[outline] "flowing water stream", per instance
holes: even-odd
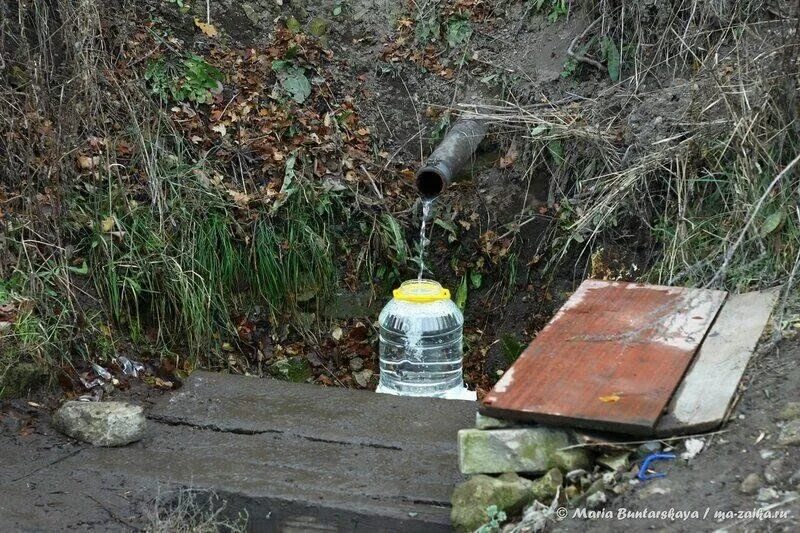
[[[419,257],[419,264],[420,268],[418,278],[418,280],[422,280],[424,273],[424,251],[429,242],[426,236],[426,228],[427,222],[430,217],[432,206],[435,198],[422,198],[422,219],[420,232]]]

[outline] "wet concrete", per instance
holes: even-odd
[[[6,530],[129,530],[144,527],[143,512],[152,509],[154,496],[182,487],[211,490],[227,501],[230,513],[246,508],[254,531],[338,530],[343,531],[449,531],[449,498],[454,485],[462,480],[457,467],[456,432],[474,424],[475,405],[470,402],[401,398],[358,391],[198,372],[187,381],[182,390],[164,398],[149,411],[150,427],[144,441],[122,448],[94,448],[72,443],[43,424],[32,436],[0,436],[0,496],[0,522]]]

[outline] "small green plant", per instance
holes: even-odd
[[[7,304],[19,296],[24,282],[24,278],[21,273],[15,273],[15,274],[6,279],[0,279],[0,305]]]
[[[586,42],[578,46],[574,56],[568,57],[562,68],[561,77],[565,78],[575,75],[581,64],[576,57],[581,57],[585,56],[587,52],[596,42],[596,38],[591,38]]]
[[[577,70],[579,64],[574,58],[570,57],[564,62],[560,76],[563,78],[567,78],[573,76]]]
[[[454,301],[458,308],[463,312],[466,307],[468,296],[468,289],[467,276],[463,276],[459,285],[456,292]]]
[[[529,0],[529,9],[531,9],[535,12],[540,13],[547,10],[547,18],[549,22],[553,23],[557,21],[560,17],[565,16],[569,13],[569,5],[567,0]]]
[[[378,224],[380,243],[384,253],[394,265],[403,266],[409,261],[410,253],[403,228],[399,221],[389,213],[384,213],[379,219],[379,226]]]
[[[464,44],[468,41],[471,36],[473,31],[469,19],[463,16],[458,16],[449,19],[446,24],[446,38],[449,48],[455,48]]]
[[[620,52],[612,38],[607,37],[603,37],[600,43],[601,55],[602,59],[606,61],[608,73],[612,81],[619,81],[621,72],[620,71],[621,67],[620,60],[621,62]]]
[[[565,16],[569,13],[569,8],[566,0],[552,0],[550,10],[547,16],[548,20],[552,23],[556,22],[561,16]]]
[[[414,14],[415,25],[414,29],[416,41],[420,44],[426,44],[435,41],[441,37],[441,20],[439,16],[438,3],[434,2],[417,2]]]
[[[489,521],[477,529],[477,533],[497,533],[501,531],[501,525],[506,521],[507,517],[506,513],[499,509],[497,505],[491,505],[487,507],[486,512]]]
[[[436,122],[431,132],[431,140],[433,143],[437,143],[442,140],[445,134],[449,128],[451,124],[451,113],[447,111],[442,113]]]
[[[22,347],[33,348],[42,343],[42,325],[32,311],[27,311],[18,316],[13,327],[14,333]]]
[[[474,289],[479,289],[482,285],[482,275],[480,272],[472,271],[470,274],[470,278],[471,284]]]
[[[502,334],[500,341],[500,347],[505,360],[509,366],[514,363],[521,354],[525,348],[523,344],[519,342],[515,336],[511,334]]]
[[[189,101],[199,104],[208,104],[213,100],[213,96],[221,90],[222,73],[216,68],[207,63],[202,57],[191,55],[178,61],[167,58],[161,58],[149,63],[145,73],[145,78],[149,83],[151,92],[165,102],[172,100],[179,102]]]
[[[332,12],[334,16],[340,16],[345,8],[345,4],[344,0],[337,0],[334,5],[333,11]]]
[[[516,291],[516,286],[518,279],[518,268],[517,253],[512,253],[508,255],[507,262],[507,274],[506,285],[504,293],[504,301],[507,301]]]
[[[552,158],[554,163],[559,166],[563,165],[565,158],[565,154],[564,147],[561,141],[557,139],[547,141],[547,147],[548,151]]]
[[[415,27],[415,36],[417,41],[421,44],[426,44],[436,40],[440,37],[441,33],[439,22],[437,19],[426,19],[417,23]]]
[[[274,60],[272,66],[272,70],[276,73],[279,82],[281,86],[292,99],[300,105],[311,95],[312,86],[305,73],[305,68],[288,59]]]

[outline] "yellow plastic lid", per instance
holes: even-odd
[[[401,286],[393,291],[394,299],[404,301],[419,303],[426,303],[450,299],[450,292],[439,283],[432,280],[410,280],[402,283]]]

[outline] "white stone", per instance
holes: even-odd
[[[122,402],[89,402],[69,401],[53,414],[53,424],[61,432],[73,438],[98,446],[121,446],[140,440],[144,434],[146,427],[146,421],[142,407]]]

